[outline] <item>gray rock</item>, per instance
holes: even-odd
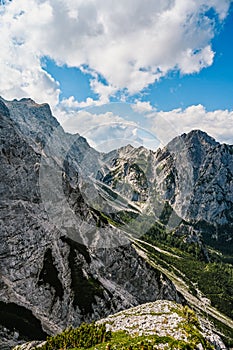
[[[136,206],[146,215],[152,215],[159,220],[167,202],[174,209],[173,214],[170,218],[167,225],[174,229],[184,220],[194,225],[197,230],[215,240],[226,247],[230,244],[233,249],[233,238],[232,234],[233,224],[233,146],[219,143],[205,133],[199,130],[194,130],[188,134],[184,134],[175,138],[165,147],[154,152],[141,147],[137,149],[127,146],[103,156],[104,163],[98,176],[102,181],[121,193]]]
[[[29,99],[6,101],[0,98],[0,209],[1,264],[0,269],[0,312],[2,326],[8,330],[2,334],[8,334],[1,346],[7,349],[22,341],[43,340],[47,334],[55,334],[69,325],[78,326],[81,322],[99,319],[124,309],[144,303],[162,299],[184,302],[184,298],[178,294],[173,284],[168,278],[145,262],[137,253],[126,235],[137,227],[137,218],[142,220],[144,213],[146,220],[137,234],[143,234],[156,219],[160,219],[166,202],[174,209],[167,223],[169,227],[187,231],[188,240],[199,242],[202,229],[217,240],[223,240],[228,245],[232,242],[233,206],[233,147],[219,144],[203,132],[195,131],[176,138],[163,149],[153,152],[141,147],[137,149],[128,146],[104,155],[94,151],[80,135],[66,134],[52,115],[48,104],[40,105]],[[127,212],[134,218],[130,224],[116,229],[105,216],[116,218],[119,212]],[[183,219],[189,222],[191,228],[180,225]],[[221,227],[226,235],[221,237]]]
[[[97,185],[90,180],[91,174],[96,174],[99,166],[99,154],[90,148],[86,141],[78,135],[74,136],[65,133],[52,116],[48,105],[38,105],[30,99],[8,102],[0,99],[0,174],[1,180],[0,187],[1,259],[0,276],[0,312],[2,325],[18,336],[4,342],[6,348],[18,343],[35,339],[43,340],[47,334],[55,334],[69,325],[77,326],[83,321],[95,320],[113,313],[138,304],[163,298],[171,300],[184,301],[173,285],[166,277],[146,263],[137,253],[121,231],[108,224],[101,216],[98,210],[92,206],[91,197],[95,189],[99,200],[104,200],[99,194]],[[116,238],[121,235],[120,241],[113,246],[105,244],[109,237]],[[61,188],[54,180],[53,173],[54,168],[58,172]],[[91,190],[91,195],[85,194],[87,189]],[[123,241],[125,246],[119,246]],[[43,179],[43,189],[41,185]]]

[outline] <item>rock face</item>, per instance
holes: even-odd
[[[147,303],[110,316],[97,322],[98,323],[105,323],[108,331],[109,329],[113,332],[120,331],[124,331],[133,336],[142,335],[157,335],[161,337],[171,337],[177,340],[190,341],[190,335],[185,328],[185,324],[187,323],[186,307],[182,306],[170,301],[161,300],[151,303]],[[210,323],[203,322],[203,320],[196,318],[196,319],[199,324],[198,328],[202,336],[209,341],[215,350],[222,350],[227,349],[219,336],[211,328]],[[157,348],[162,349],[167,349],[166,344],[162,344]],[[198,348],[203,349],[201,343]]]
[[[0,160],[1,164],[0,203],[1,242],[0,251],[1,258],[0,275],[0,308],[1,329],[4,334],[0,344],[1,349],[6,348],[25,340],[36,339],[43,340],[47,334],[53,334],[69,325],[77,326],[83,321],[95,320],[126,308],[150,301],[161,299],[175,300],[180,302],[184,299],[177,293],[172,283],[163,275],[154,269],[139,256],[127,239],[124,246],[118,244],[114,246],[103,244],[108,237],[122,235],[120,243],[124,242],[124,234],[110,224],[92,204],[91,200],[94,192],[99,196],[96,203],[104,202],[104,196],[98,194],[99,188],[95,183],[89,180],[91,174],[97,175],[99,164],[99,154],[90,148],[86,141],[78,135],[73,136],[65,133],[51,114],[48,105],[38,105],[30,99],[8,102],[0,99]],[[62,179],[60,184],[56,183],[53,172],[54,167]]]
[[[3,335],[0,347],[8,347],[25,340],[43,340],[47,334],[54,334],[69,325],[77,326],[83,321],[96,320],[130,307],[160,299],[184,302],[183,296],[179,295],[171,281],[140,257],[128,238],[129,231],[122,226],[116,227],[111,223],[111,217],[115,219],[119,213],[128,215],[140,219],[145,214],[146,222],[141,221],[141,227],[149,225],[148,216],[153,222],[164,219],[164,206],[171,214],[166,220],[167,225],[182,231],[204,233],[204,239],[222,243],[223,248],[232,249],[233,161],[233,146],[221,145],[200,130],[174,138],[164,149],[153,152],[142,147],[138,149],[128,146],[104,155],[97,152],[79,135],[66,134],[52,115],[48,104],[39,105],[29,99],[6,101],[0,98],[0,177],[0,236],[1,240],[0,251],[1,260],[0,271],[0,331]]]
[[[137,149],[127,146],[103,156],[105,164],[98,175],[100,179],[112,188],[120,192],[142,210],[147,215],[151,214],[160,219],[166,205],[171,206],[178,217],[175,221],[173,216],[170,221],[171,227],[174,228],[183,220],[192,225],[194,229],[201,233],[206,241],[224,249],[233,250],[233,238],[232,234],[233,224],[233,146],[219,143],[202,131],[194,130],[188,134],[184,134],[174,139],[164,148],[154,152],[141,147]]]

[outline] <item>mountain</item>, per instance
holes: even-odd
[[[45,339],[46,335],[54,334],[71,325],[76,327],[82,323],[99,319],[131,307],[158,300],[168,300],[190,305],[203,318],[209,317],[213,332],[218,332],[227,344],[233,344],[233,308],[232,203],[232,168],[233,146],[220,144],[199,129],[177,137],[165,147],[154,152],[141,147],[136,149],[129,145],[106,154],[99,153],[90,147],[83,137],[66,133],[52,115],[48,104],[39,105],[30,99],[7,101],[0,98],[0,173],[1,177],[0,190],[1,241],[0,294],[0,320],[1,348],[7,349],[23,341]]]
[[[193,225],[204,237],[207,243],[216,248],[220,246],[223,251],[233,252],[233,238],[232,234],[233,226],[233,146],[219,143],[205,133],[199,130],[194,130],[188,134],[184,134],[174,139],[165,147],[154,152],[141,147],[137,149],[127,146],[103,156],[105,165],[99,175],[100,179],[113,189],[122,193],[131,201],[140,208],[145,215],[152,213],[159,219],[163,215],[164,205],[171,206],[174,215],[170,217],[169,225],[174,228],[181,220],[185,220],[189,225]]]
[[[43,339],[48,334],[53,334],[69,325],[77,326],[84,321],[90,321],[145,302],[163,299],[183,301],[173,284],[165,275],[153,268],[138,254],[134,247],[122,238],[120,242],[127,245],[109,247],[103,238],[116,237],[123,235],[121,231],[112,225],[94,208],[89,205],[87,191],[94,191],[95,187],[88,178],[98,162],[97,152],[90,148],[85,139],[77,135],[73,136],[65,133],[52,115],[48,105],[39,105],[29,99],[9,102],[0,99],[0,129],[1,147],[0,151],[1,171],[0,197],[1,233],[1,259],[0,306],[1,324],[0,331],[3,335],[1,347],[28,339]],[[62,177],[61,185],[56,180],[56,171]],[[88,154],[87,165],[91,160],[91,166],[87,170],[85,158]]]

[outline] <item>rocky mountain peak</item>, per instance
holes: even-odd
[[[56,118],[52,116],[52,113],[50,107],[47,103],[39,104],[29,98],[25,98],[18,100],[8,101],[4,100],[5,105],[7,106],[10,111],[11,117],[23,130],[25,133],[25,128],[32,128],[32,129],[36,126],[42,128],[46,124],[58,128],[59,124]]]
[[[119,149],[120,152],[130,152],[136,148],[134,147],[130,144],[127,145],[120,148]]]
[[[219,145],[219,141],[218,143],[214,138],[210,136],[205,132],[197,129],[198,130],[193,130],[188,133],[184,133],[181,135],[176,137],[169,142],[165,148],[165,149],[170,151],[171,153],[182,152],[189,152],[192,156],[195,152],[196,158],[197,159],[202,160],[202,156],[212,148],[213,148]]]
[[[186,143],[194,144],[196,143],[207,144],[211,146],[215,146],[219,144],[214,138],[210,136],[205,132],[201,130],[197,129],[193,130],[188,133],[185,133],[180,136]]]

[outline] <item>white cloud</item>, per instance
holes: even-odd
[[[117,88],[112,86],[113,85],[108,85],[104,84],[97,79],[99,78],[94,78],[96,79],[92,79],[90,85],[93,91],[100,96],[99,101],[96,103],[101,104],[105,104],[109,102],[109,97],[114,95],[117,91]]]
[[[61,101],[61,108],[67,109],[68,111],[71,110],[77,110],[81,108],[85,108],[89,107],[103,104],[101,99],[99,100],[94,100],[94,99],[89,97],[84,101],[78,102],[80,101],[75,100],[74,96],[70,96],[70,97]]]
[[[195,129],[199,129],[206,132],[218,141],[230,144],[233,144],[233,136],[232,132],[233,128],[233,111],[223,110],[208,111],[201,105],[193,105],[183,110],[181,109],[177,109],[167,112],[162,111],[158,112],[152,112],[148,117],[148,114],[146,115],[147,125],[159,138],[165,144],[171,140],[174,137],[185,132],[189,132]]]
[[[60,110],[57,110],[58,118],[65,130],[73,134],[78,133],[85,137],[91,146],[95,148],[99,151],[106,152],[130,144],[136,147],[143,145],[148,148],[152,149],[156,149],[159,143],[157,138],[147,129],[141,125],[132,118],[132,120],[126,120],[123,116],[119,116],[123,110],[119,109],[119,115],[111,111],[107,112],[101,112],[103,106],[100,106],[93,111],[83,110],[75,112],[71,111],[64,113]],[[111,104],[106,105],[111,109]]]
[[[69,116],[63,117],[61,121],[63,127],[67,132],[74,133],[78,133],[85,137],[88,141],[90,145],[100,151],[109,151],[112,149],[131,143],[135,145],[136,147],[141,145],[144,141],[136,136],[134,129],[138,127],[136,123],[132,122],[128,122],[121,117],[111,112],[103,113],[98,113],[98,114],[89,112],[89,111],[82,110],[76,113],[71,112]]]
[[[84,136],[88,133],[94,132],[94,130],[97,130],[100,126],[105,125],[109,125],[119,123],[126,123],[126,121],[121,117],[112,113],[113,112],[101,113],[98,114],[90,112],[87,110],[82,110],[78,112],[72,112],[62,120],[62,125],[67,132],[74,133],[79,133]]]
[[[133,104],[131,105],[133,106],[131,106],[134,111],[141,114],[148,113],[152,111],[153,109],[153,108],[150,103],[151,102],[142,102],[138,100]]]
[[[105,113],[101,112],[103,106],[98,107],[98,112],[87,111],[83,110],[77,113],[71,112],[68,118],[66,114],[62,120],[62,124],[66,131],[73,133],[79,133],[85,137],[92,146],[102,151],[107,151],[130,143],[136,147],[143,145],[148,148],[155,149],[159,146],[164,146],[175,137],[185,132],[187,133],[192,130],[197,129],[203,130],[220,142],[233,144],[233,138],[232,134],[233,126],[233,111],[223,110],[218,110],[210,112],[206,111],[202,105],[197,105],[191,106],[185,109],[178,108],[168,112],[160,111],[155,110],[146,105],[142,107],[138,101],[136,105],[131,105],[132,111],[136,113],[140,112],[141,118],[136,124],[133,113],[131,116],[132,121],[126,120],[125,116],[111,112]],[[114,108],[114,104],[108,104],[108,109]]]
[[[52,17],[52,8],[47,2],[36,2],[32,0],[18,2],[14,1],[10,2],[3,12],[1,12],[1,19],[0,30],[1,34],[0,77],[0,92],[3,97],[10,99],[12,98],[31,97],[35,98],[38,102],[42,102],[46,101],[53,105],[57,104],[60,91],[58,83],[42,68],[40,58],[42,51],[34,44],[42,39],[39,33],[40,28],[49,23]]]
[[[101,103],[107,103],[110,96],[120,90],[136,93],[167,74],[171,69],[178,69],[184,74],[194,73],[212,64],[214,55],[211,45],[211,41],[214,36],[214,29],[213,20],[209,19],[204,13],[213,6],[221,21],[226,17],[231,1],[227,0],[211,0],[207,2],[203,0],[148,0],[146,4],[140,0],[94,0],[12,0],[0,13],[1,48],[0,67],[1,72],[0,81],[0,93],[6,98],[29,96],[39,101],[49,101],[53,107],[58,103],[59,89],[58,83],[41,68],[41,57],[48,56],[60,64],[76,67],[88,66],[93,73],[93,80],[91,84],[94,91],[99,94]],[[105,78],[109,85],[103,84],[99,78],[99,74]],[[83,103],[90,104],[92,100],[88,100]]]
[[[92,146],[96,148],[100,151],[109,151],[114,148],[118,148],[129,143],[136,147],[143,145],[148,148],[155,149],[159,146],[163,147],[176,136],[185,132],[187,133],[195,129],[203,130],[213,137],[218,141],[233,144],[233,138],[232,134],[233,126],[233,111],[224,110],[220,110],[209,112],[201,105],[194,105],[184,109],[179,108],[168,112],[162,111],[157,111],[146,104],[142,106],[140,101],[136,104],[131,106],[132,113],[129,113],[129,105],[125,103],[125,111],[122,104],[114,104],[110,104],[103,106],[95,107],[94,110],[82,110],[78,112],[70,111],[68,115],[59,110],[57,114],[62,125],[67,132],[78,133],[84,136]],[[136,118],[140,112],[140,119]],[[104,112],[104,110],[109,110],[109,112]]]

